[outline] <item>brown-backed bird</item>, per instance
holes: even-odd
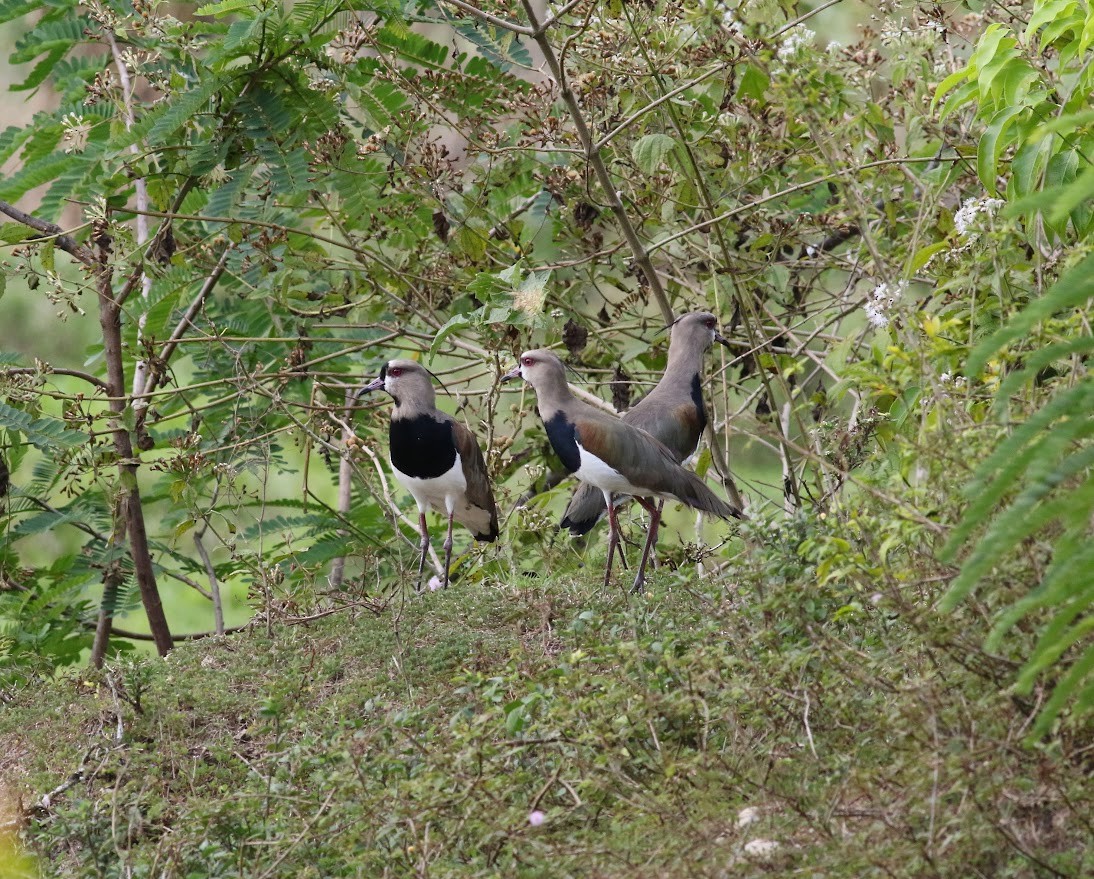
[[[725,345],[730,344],[718,331],[716,316],[708,312],[691,312],[681,316],[672,325],[666,370],[663,377],[653,389],[621,417],[624,422],[645,430],[663,443],[673,454],[678,463],[682,463],[694,453],[708,421],[702,393],[703,360],[706,352],[715,341]],[[576,536],[587,534],[605,513],[603,493],[591,484],[582,482],[574,492],[560,524]],[[651,546],[655,546],[657,536],[655,531],[651,538]],[[625,498],[616,498],[616,504],[622,503]]]
[[[660,518],[660,510],[649,498],[675,499],[693,508],[725,518],[740,516],[740,512],[714,494],[696,474],[680,466],[671,450],[650,434],[575,397],[566,383],[563,363],[551,351],[542,349],[523,352],[517,366],[502,377],[506,380],[522,377],[531,384],[537,395],[539,412],[551,444],[567,471],[601,491],[608,513],[610,536],[604,583],[609,585],[613,556],[619,545],[619,530],[612,496],[617,494],[632,495],[651,514],[651,526],[633,587],[637,591],[644,582],[644,570]]]
[[[421,549],[416,588],[420,589],[423,567],[430,543],[425,513],[431,508],[446,515],[448,520],[442,587],[448,586],[453,540],[453,521],[461,522],[480,541],[495,541],[499,532],[496,508],[483,455],[473,434],[461,423],[435,406],[435,392],[428,371],[415,361],[401,359],[388,361],[382,368],[379,376],[359,391],[358,396],[383,389],[396,401],[389,428],[389,453],[391,466],[397,479],[413,496],[418,506]]]

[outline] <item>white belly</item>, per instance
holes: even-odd
[[[643,495],[648,494],[630,483],[621,473],[593,454],[579,445],[580,465],[574,474],[577,479],[595,486],[605,492]]]
[[[392,469],[397,479],[413,496],[419,508],[423,512],[431,508],[446,514],[456,511],[463,505],[467,485],[463,470],[462,461],[458,453],[451,469],[439,477],[424,479],[404,474],[392,465]]]

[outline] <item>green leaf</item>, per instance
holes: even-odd
[[[915,254],[910,264],[909,274],[913,275],[929,263],[932,257],[936,254],[952,247],[949,242],[942,241],[925,246],[919,249]]]
[[[79,447],[88,441],[88,436],[82,432],[68,429],[63,421],[46,416],[36,418],[24,411],[0,402],[0,425],[8,429],[21,432],[28,441],[44,452],[55,452],[58,448],[67,449]]]
[[[252,0],[222,0],[222,2],[204,5],[195,10],[195,15],[202,16],[222,17],[231,13],[242,10],[253,11],[257,4]]]
[[[659,133],[645,135],[635,142],[632,148],[632,156],[638,168],[647,175],[652,176],[658,171],[662,163],[677,145],[675,140],[670,136]]]
[[[1077,7],[1077,0],[1048,0],[1048,2],[1035,4],[1035,8],[1023,34],[1023,40],[1028,43],[1037,31],[1048,23],[1071,15]]]
[[[1047,216],[1050,222],[1057,224],[1065,223],[1070,213],[1076,208],[1085,202],[1094,197],[1094,165],[1088,165],[1080,175],[1065,186],[1060,188],[1058,196]]]
[[[998,158],[1003,148],[1015,138],[1008,136],[1007,131],[1015,117],[1026,108],[1019,106],[1012,106],[1001,111],[992,119],[979,142],[977,156],[978,176],[991,196],[998,195],[996,184]]]
[[[40,232],[24,224],[16,222],[5,222],[0,227],[0,241],[10,244],[16,244],[22,241],[40,236]]]
[[[1049,291],[1039,299],[1032,302],[1009,323],[980,343],[970,354],[966,368],[969,375],[979,375],[990,356],[1010,342],[1027,334],[1036,324],[1063,309],[1084,305],[1094,294],[1094,254],[1090,254],[1078,264],[1066,271]]]
[[[949,75],[937,86],[931,107],[933,111],[945,93],[946,94],[962,82],[966,82],[969,78],[969,70],[965,68]]]
[[[760,102],[764,102],[764,94],[770,83],[770,78],[760,67],[750,64],[745,64],[741,72],[734,97],[738,100],[742,98],[751,98]]]

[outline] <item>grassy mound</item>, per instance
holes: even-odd
[[[657,572],[646,595],[601,594],[590,571],[503,584],[457,584],[446,592],[396,600],[377,614],[353,607],[298,625],[275,621],[229,637],[181,645],[166,662],[145,658],[63,677],[44,689],[16,693],[0,717],[0,765],[9,795],[19,795],[33,817],[22,836],[44,876],[336,876],[705,877],[766,875],[1015,877],[1092,875],[1090,801],[1081,748],[1064,734],[1035,748],[1021,744],[1035,707],[1004,694],[1014,663],[982,653],[978,608],[941,620],[930,611],[936,577],[909,549],[897,568],[866,535],[847,542],[847,522],[825,534],[770,532],[763,545],[710,580],[697,580],[693,569]]]

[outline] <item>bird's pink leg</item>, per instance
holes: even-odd
[[[622,559],[622,550],[619,546],[619,528],[614,505],[611,498],[610,494],[606,494],[606,498],[609,524],[609,545],[604,580],[604,588],[607,589],[610,584],[610,577],[613,559],[616,550],[618,548]]]
[[[447,535],[444,544],[445,556],[442,588],[446,589],[449,583],[449,574],[451,563],[451,558],[453,543],[453,513],[451,510],[448,515],[448,522]]]
[[[632,593],[639,591],[644,583],[644,573],[647,561],[657,537],[661,516],[662,504],[655,503],[646,498],[638,497],[635,499],[651,514],[651,521],[648,536],[646,541],[635,581],[632,587]]]
[[[425,512],[420,510],[419,513],[419,525],[421,536],[420,549],[421,553],[418,567],[415,591],[420,593],[422,588],[421,584],[425,561],[429,548],[429,538]]]

